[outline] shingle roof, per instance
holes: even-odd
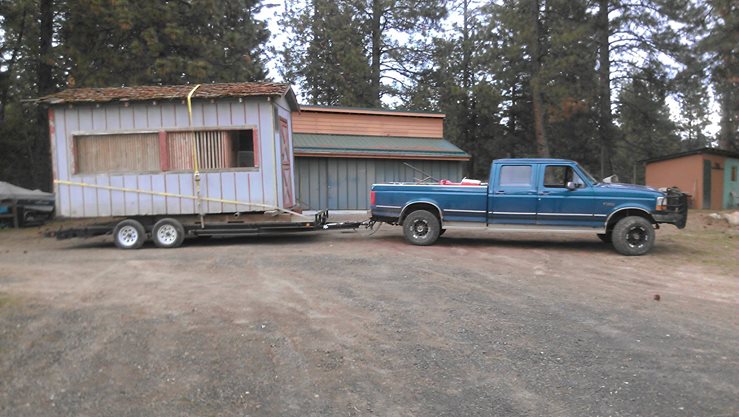
[[[432,138],[395,137],[375,136],[315,134],[293,133],[294,151],[296,156],[386,157],[398,158],[423,159],[470,160],[470,155],[444,139]]]
[[[196,85],[173,85],[168,86],[143,86],[100,88],[73,88],[39,98],[40,102],[55,104],[85,102],[140,101],[150,100],[185,99]],[[268,96],[287,96],[288,101],[297,108],[297,102],[290,85],[285,83],[251,82],[238,83],[201,84],[195,92],[192,97],[201,99],[229,97]]]

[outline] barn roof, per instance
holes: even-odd
[[[707,154],[727,157],[734,158],[739,158],[739,152],[735,152],[730,150],[726,150],[715,148],[706,147],[688,151],[680,152],[647,159],[639,161],[645,163],[649,163],[673,159],[699,154]]]
[[[144,86],[93,88],[72,88],[39,98],[39,102],[51,104],[76,103],[84,102],[91,103],[100,103],[118,101],[139,101],[177,99],[185,99],[196,85],[170,85],[168,86]],[[234,97],[272,96],[285,97],[289,103],[292,110],[298,110],[299,108],[295,95],[290,85],[285,83],[255,82],[244,82],[240,83],[201,84],[191,97],[197,99],[204,99]]]
[[[373,158],[410,159],[429,159],[466,161],[470,159],[470,155],[446,140],[438,138],[423,138],[401,137],[346,135],[317,134],[293,133],[293,139],[295,156]]]

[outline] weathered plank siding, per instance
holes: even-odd
[[[295,164],[296,170],[295,178],[298,188],[298,201],[302,208],[314,209],[351,210],[369,210],[369,191],[372,184],[377,183],[418,181],[424,179],[424,175],[403,164],[405,162],[437,179],[444,179],[459,181],[462,177],[463,162],[455,161],[403,160],[374,159],[332,158],[298,157]]]
[[[276,175],[278,167],[279,138],[275,128],[275,113],[291,121],[287,103],[275,105],[275,101],[264,98],[243,99],[193,100],[193,126],[189,125],[187,107],[184,101],[143,102],[61,105],[52,106],[49,112],[55,179],[99,185],[131,188],[145,191],[195,195],[195,186],[192,171],[104,173],[75,173],[75,153],[73,136],[83,134],[96,134],[122,132],[157,132],[161,130],[194,129],[255,129],[258,137],[255,152],[259,167],[208,171],[202,173],[200,183],[202,196],[219,199],[229,199],[272,206],[281,206],[280,176]],[[64,217],[90,217],[194,214],[198,212],[197,204],[188,199],[81,187],[58,184],[56,188],[57,214]],[[237,208],[234,204],[203,203],[207,213],[235,212]],[[265,209],[260,206],[239,206],[238,211],[257,211]]]
[[[412,117],[397,115],[353,114],[317,112],[306,109],[302,112],[296,112],[293,117],[294,129],[295,133],[315,133],[349,135],[410,137],[427,138],[443,138],[443,118],[433,117]]]

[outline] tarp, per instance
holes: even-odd
[[[40,190],[30,190],[6,182],[0,181],[0,200],[43,200],[54,201],[54,196],[52,193],[44,192]]]

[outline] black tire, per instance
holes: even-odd
[[[602,242],[607,243],[612,243],[612,231],[610,231],[604,234],[597,234],[597,236]]]
[[[171,218],[165,218],[156,222],[152,230],[151,238],[155,245],[160,248],[175,248],[181,246],[185,237],[185,231],[183,226],[178,220]]]
[[[612,242],[615,249],[620,253],[627,256],[639,256],[647,253],[653,248],[655,241],[655,231],[650,221],[642,217],[636,216],[630,216],[622,219],[616,224],[612,232]]]
[[[416,245],[425,246],[432,245],[439,237],[441,229],[439,219],[433,214],[425,210],[418,210],[411,213],[404,219],[403,224],[404,236],[409,243]]]
[[[113,233],[114,242],[117,247],[121,249],[139,249],[143,245],[147,238],[145,229],[141,223],[132,219],[127,219],[118,223],[115,227]]]

